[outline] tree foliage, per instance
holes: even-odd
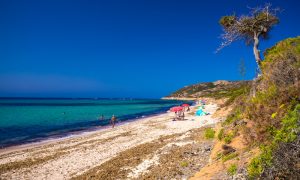
[[[275,15],[280,9],[272,9],[270,4],[267,4],[263,7],[252,8],[249,15],[245,15],[237,16],[235,14],[228,16],[224,16],[218,21],[223,28],[224,33],[221,36],[223,41],[220,46],[217,50],[218,51],[225,47],[229,45],[233,42],[239,40],[244,40],[247,45],[253,44],[255,46],[253,47],[255,58],[257,63],[260,64],[261,60],[260,55],[258,48],[259,43],[259,39],[266,39],[269,37],[269,33],[273,26],[279,23],[279,18]]]

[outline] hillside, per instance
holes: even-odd
[[[249,89],[252,83],[252,81],[231,81],[219,80],[219,81],[203,83],[196,84],[188,86],[186,86],[172,93],[168,96],[164,97],[166,99],[194,99],[202,97],[208,97],[216,99],[227,99],[225,105],[229,105],[233,102],[235,98],[239,96]]]
[[[266,50],[264,54],[265,59],[261,64],[262,75],[258,78],[250,82],[246,81],[235,82],[221,81],[210,83],[203,83],[187,86],[171,94],[169,97],[192,97],[194,98],[201,97],[225,98],[230,99],[218,110],[224,112],[228,107],[231,111],[225,117],[224,121],[212,130],[216,134],[214,147],[210,156],[210,163],[199,171],[192,179],[300,179],[300,103],[300,36],[293,38],[289,38],[277,43],[276,45]]]

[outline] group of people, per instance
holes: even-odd
[[[181,111],[175,111],[175,119],[174,117],[173,121],[180,120],[184,120],[185,114],[185,112],[189,112],[190,111],[190,107],[189,106],[185,106]]]
[[[173,121],[180,120],[184,120],[185,115],[183,110],[181,111],[176,111],[175,114],[175,119],[174,117]]]
[[[110,120],[110,124],[112,127],[113,129],[117,120],[117,117],[114,115],[113,114]],[[99,118],[100,122],[101,121],[105,119],[103,113]]]

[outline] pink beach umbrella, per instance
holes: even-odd
[[[180,106],[185,107],[189,107],[191,105],[187,104],[183,104]]]
[[[179,106],[174,106],[176,107],[173,107],[169,110],[172,112],[176,112],[184,110],[183,109],[183,107]]]

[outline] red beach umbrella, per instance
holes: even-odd
[[[191,105],[187,104],[182,104],[182,107],[189,107]]]
[[[182,110],[183,108],[180,106],[177,106],[173,107],[169,110],[172,112],[177,112]]]

